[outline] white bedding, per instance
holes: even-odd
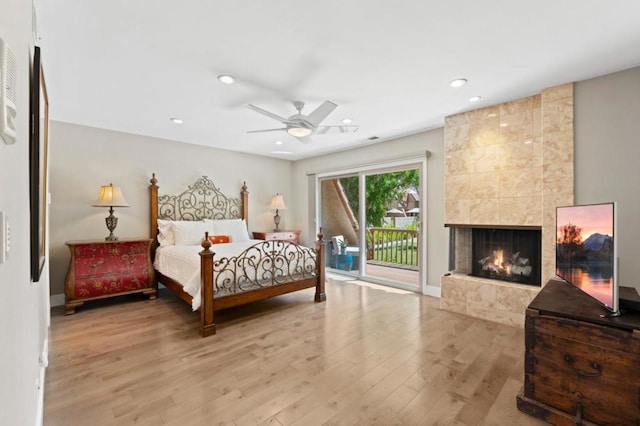
[[[175,245],[158,247],[156,251],[154,266],[160,273],[182,284],[185,292],[192,296],[192,307],[194,311],[200,307],[201,303],[200,280],[200,257],[198,253],[203,250],[200,245],[189,245],[185,246]],[[259,243],[271,245],[279,242],[266,242],[262,240],[251,240],[212,245],[211,249],[215,254],[214,260],[237,256],[253,245]],[[293,269],[301,265],[297,262],[291,262],[284,273],[291,273]],[[315,267],[315,261],[306,256],[304,263],[307,268],[312,261]],[[214,283],[214,290],[217,298],[223,291],[217,290]]]

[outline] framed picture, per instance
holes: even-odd
[[[31,275],[33,282],[38,282],[45,262],[46,251],[47,219],[47,168],[49,124],[48,109],[48,98],[44,74],[42,70],[40,47],[35,46],[30,87],[30,146],[29,150],[30,174],[30,221]]]

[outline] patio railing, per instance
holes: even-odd
[[[418,231],[414,230],[390,228],[367,228],[367,259],[383,264],[392,265],[400,265],[406,267],[418,267]]]

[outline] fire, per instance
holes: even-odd
[[[503,250],[501,249],[497,249],[499,250],[495,250],[494,255],[494,265],[500,268],[502,267],[503,261]]]
[[[506,273],[504,274],[511,275],[511,265],[507,263],[505,266],[504,253],[503,249],[498,249],[493,252],[493,259],[494,259],[493,263],[497,272]]]

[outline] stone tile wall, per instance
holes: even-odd
[[[521,225],[542,226],[542,177],[543,171],[541,94],[507,103],[447,117],[445,127],[445,222],[453,224],[500,225]]]
[[[442,287],[440,308],[446,310],[509,325],[524,326],[524,313],[528,305],[538,293],[539,287],[504,282],[459,274],[454,274],[449,276],[443,276],[441,282]]]
[[[542,227],[542,247],[543,251],[542,280],[543,284],[555,276],[555,245],[556,237],[555,222],[556,206],[574,205],[574,167],[573,84],[567,84],[544,90],[542,94],[543,169],[542,196],[543,208]]]
[[[447,117],[445,121],[445,223],[468,225],[541,226],[542,231],[542,285],[554,276],[555,254],[555,206],[573,204],[573,83],[542,90],[538,95]],[[442,279],[441,308],[508,324],[522,324],[526,306],[537,292],[539,288],[472,277],[455,273]],[[463,247],[456,247],[456,253],[464,253],[471,250]]]

